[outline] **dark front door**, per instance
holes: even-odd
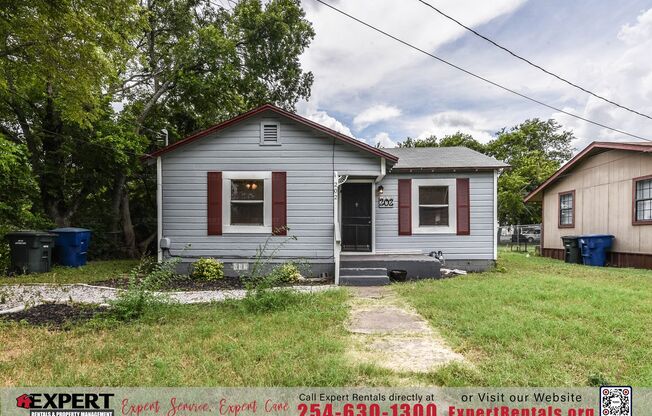
[[[342,185],[341,212],[342,233],[341,234],[343,251],[370,252],[372,249],[371,245],[372,235],[372,206],[371,197],[372,187],[370,183],[346,183]]]

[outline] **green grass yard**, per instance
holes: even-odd
[[[132,322],[91,321],[64,331],[0,321],[0,385],[213,386],[305,386],[390,385],[579,386],[605,381],[652,387],[652,271],[591,268],[502,251],[497,271],[441,280],[393,285],[394,289],[438,329],[453,348],[466,356],[471,365],[451,365],[427,374],[399,374],[347,361],[345,352],[350,342],[345,327],[348,311],[345,289],[318,294],[289,296],[285,308],[259,313],[247,311],[240,300],[221,304],[161,306]],[[130,269],[133,263],[92,263],[78,275],[72,270],[28,278],[32,281],[67,282],[101,280]],[[3,284],[15,278],[1,278]]]
[[[138,260],[114,260],[110,261],[93,261],[84,266],[79,268],[75,268],[60,266],[54,266],[50,272],[26,275],[6,276],[0,275],[0,285],[36,283],[55,283],[59,284],[70,283],[91,283],[122,276],[128,274],[130,270],[138,264]]]
[[[527,257],[522,253],[502,251],[497,271],[442,280],[396,285],[397,292],[442,333],[456,351],[461,352],[475,364],[475,369],[469,370],[453,366],[431,375],[431,380],[445,385],[540,386],[585,385],[608,381],[623,384],[652,386],[652,313],[652,271],[578,266],[539,257]]]

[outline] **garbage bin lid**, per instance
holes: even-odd
[[[585,234],[587,235],[582,235],[578,237],[580,238],[615,238],[615,236],[606,234]]]
[[[11,232],[5,234],[5,236],[56,236],[56,235],[49,232],[44,231],[26,230],[20,230]]]
[[[89,232],[90,230],[82,228],[72,227],[61,227],[63,228],[58,228],[50,230],[51,232],[60,233],[74,233],[85,232]]]

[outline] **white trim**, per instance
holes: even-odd
[[[339,218],[339,176],[336,170],[333,173],[333,216],[334,232],[333,253],[335,266],[334,275],[334,281],[335,285],[339,285],[340,270],[341,240]]]
[[[222,210],[223,234],[246,234],[259,233],[272,234],[272,186],[271,181],[272,175],[272,171],[256,172],[239,171],[237,172],[222,172]],[[230,181],[234,179],[260,179],[264,180],[264,225],[231,225],[231,185]]]
[[[493,260],[497,260],[498,254],[498,235],[499,225],[497,215],[497,185],[498,171],[494,169],[493,182],[493,207],[494,235]]]
[[[156,196],[157,210],[157,261],[162,263],[163,259],[163,251],[161,248],[161,240],[163,237],[163,217],[162,219],[163,212],[162,205],[163,207],[162,186],[162,160],[160,156],[156,158],[157,178]]]
[[[457,230],[456,211],[456,179],[412,179],[411,199],[412,221],[412,234],[456,234]],[[446,186],[449,188],[448,195],[449,226],[419,226],[419,193],[418,191],[420,186]]]
[[[260,145],[269,146],[281,146],[281,135],[280,122],[273,120],[269,120],[263,119],[260,123]],[[277,137],[276,141],[264,141],[264,125],[276,125]]]

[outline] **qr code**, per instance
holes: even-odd
[[[600,414],[603,416],[632,416],[632,388],[629,386],[602,386],[600,389]]]

